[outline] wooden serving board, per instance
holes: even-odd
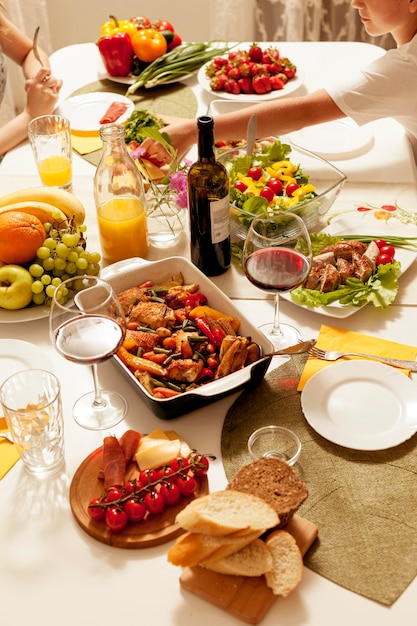
[[[104,490],[103,482],[97,478],[102,467],[102,446],[89,455],[81,464],[75,473],[70,486],[69,498],[72,512],[76,520],[83,530],[96,540],[115,547],[133,549],[146,548],[162,544],[176,538],[185,531],[175,522],[176,514],[194,499],[208,493],[208,481],[206,476],[196,477],[197,489],[192,497],[182,497],[176,505],[167,507],[163,513],[155,516],[147,516],[143,521],[133,524],[128,524],[123,531],[116,533],[109,530],[103,521],[93,521],[88,514],[88,504],[93,498],[100,497]],[[138,476],[138,468],[136,462],[131,462],[127,469],[126,476],[127,481]]]
[[[266,584],[264,576],[254,577],[235,576],[220,574],[198,566],[184,569],[180,577],[180,583],[182,587],[245,622],[258,625],[277,598]],[[303,557],[318,535],[318,529],[315,524],[295,514],[286,528],[295,538]]]

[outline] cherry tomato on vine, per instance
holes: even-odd
[[[291,197],[298,188],[299,190],[299,185],[296,183],[289,183],[286,188],[286,191],[287,195]]]
[[[163,497],[160,493],[155,491],[151,491],[146,494],[144,498],[144,503],[148,512],[152,515],[156,515],[157,514],[162,513],[165,507],[165,502]]]
[[[208,458],[203,455],[199,454],[194,457],[195,469],[192,470],[194,476],[203,476],[207,474],[209,467],[209,462]]]
[[[139,29],[150,28],[151,26],[151,22],[148,17],[142,16],[135,16],[131,18],[130,17],[130,21],[134,23],[137,27]]]
[[[188,467],[189,463],[187,459],[186,458],[182,456],[178,456],[177,458],[170,461],[169,466],[176,472],[180,469],[186,467]]]
[[[88,513],[91,518],[92,519],[96,521],[102,520],[105,516],[105,512],[104,508],[97,506],[93,506],[100,503],[101,503],[101,498],[96,498],[92,500],[91,500],[88,507]]]
[[[107,492],[106,498],[106,502],[110,503],[119,500],[122,496],[122,490],[118,487],[111,487]]]
[[[267,186],[262,189],[261,190],[259,195],[267,200],[269,204],[273,199],[275,195],[273,191],[270,187]]]
[[[162,470],[161,474],[161,478],[170,483],[172,483],[176,482],[178,478],[178,474],[176,474],[174,469],[169,465],[166,465]]]
[[[168,31],[175,32],[173,25],[168,21],[166,20],[158,20],[151,26],[155,29],[159,31]]]
[[[176,504],[179,500],[181,496],[181,492],[177,484],[171,482],[161,483],[160,489],[160,493],[164,500],[167,505],[171,505]]]
[[[124,529],[127,523],[127,516],[124,510],[122,510],[115,506],[110,506],[106,512],[105,518],[106,524],[109,529],[114,532],[119,532]]]
[[[139,481],[144,485],[148,485],[148,484],[157,482],[160,478],[161,476],[161,472],[155,469],[144,469],[146,470],[142,470],[139,474]]]
[[[262,169],[258,167],[254,166],[249,169],[247,175],[254,180],[257,181],[261,178],[262,174]]]
[[[195,478],[187,474],[188,475],[180,475],[178,480],[176,484],[179,486],[180,491],[183,496],[190,496],[194,494],[196,489],[197,485]]]
[[[124,504],[124,510],[126,514],[128,521],[135,523],[143,520],[147,512],[146,504],[133,498],[128,500]]]

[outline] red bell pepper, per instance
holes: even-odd
[[[117,32],[113,34],[100,37],[97,41],[97,45],[105,66],[106,70],[110,76],[127,76],[131,71],[133,65],[134,53],[130,37],[126,32]]]
[[[194,320],[199,330],[216,346],[220,347],[225,335],[220,328],[215,328],[212,330],[204,317],[196,316]]]

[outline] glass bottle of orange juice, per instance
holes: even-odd
[[[103,152],[94,177],[94,192],[102,254],[105,260],[111,263],[133,257],[146,257],[148,252],[147,228],[143,182],[137,167],[129,155],[124,141],[125,133],[124,127],[119,124],[108,124],[100,127],[100,134],[103,144]]]

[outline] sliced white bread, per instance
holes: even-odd
[[[206,568],[222,574],[253,577],[260,576],[273,568],[273,560],[271,552],[263,540],[257,538],[237,552],[217,560],[210,559],[202,564]]]
[[[227,535],[242,536],[250,535],[254,533],[258,536],[268,529],[273,528],[279,524],[279,516],[275,511],[266,501],[251,494],[228,489],[221,491],[215,492],[194,500],[176,515],[176,522],[187,531],[215,536]]]
[[[266,583],[272,590],[275,595],[287,596],[301,581],[303,570],[303,561],[301,553],[295,540],[291,534],[284,530],[277,530],[267,537],[266,544],[271,553],[273,562],[272,568],[265,575]]]
[[[202,564],[211,559],[216,560],[224,558],[231,554],[240,550],[249,543],[253,541],[258,535],[254,533],[242,537],[228,536],[212,536],[199,533],[193,533],[187,532],[179,537],[169,551],[167,557],[169,562],[176,566],[191,567]]]

